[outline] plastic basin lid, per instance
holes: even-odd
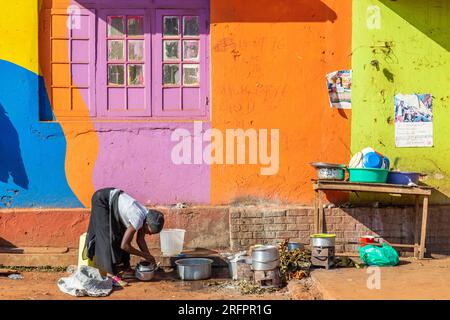
[[[334,238],[337,236],[334,234],[314,234],[309,237],[313,238]]]

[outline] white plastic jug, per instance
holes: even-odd
[[[160,232],[160,243],[161,249],[163,256],[174,256],[179,254],[182,252],[184,243],[185,230],[181,229],[165,229]]]

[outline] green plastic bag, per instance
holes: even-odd
[[[395,249],[391,246],[385,243],[384,242],[381,248],[380,246],[368,245],[363,247],[359,247],[360,258],[366,265],[371,266],[394,266],[398,264],[399,258],[398,254]]]

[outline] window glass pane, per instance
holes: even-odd
[[[163,32],[164,36],[178,36],[179,34],[179,17],[170,16],[166,16],[165,18],[164,16],[164,25]]]
[[[124,42],[121,40],[112,40],[108,41],[108,60],[116,60],[120,61],[124,59]]]
[[[128,35],[131,36],[143,36],[144,34],[144,18],[141,16],[137,16],[133,17],[128,17]]]
[[[186,85],[199,85],[199,65],[195,64],[184,64],[183,67],[183,84]]]
[[[108,17],[108,35],[113,37],[122,36],[124,35],[124,17],[120,16],[115,16],[111,17]]]
[[[143,65],[129,65],[128,68],[128,85],[132,85],[139,86],[144,85],[144,76]]]
[[[128,60],[131,61],[143,61],[144,59],[144,41],[142,40],[130,40],[128,43]]]
[[[199,41],[197,40],[187,40],[183,41],[183,59],[187,61],[198,61],[199,59]]]
[[[164,52],[164,60],[179,60],[179,41],[175,40],[167,40],[163,42]]]
[[[180,68],[178,64],[164,64],[163,69],[163,84],[166,85],[179,85],[180,81],[180,72],[179,68]]]
[[[124,85],[124,65],[109,65],[108,68],[108,84],[111,85]]]
[[[183,32],[184,36],[199,36],[199,20],[198,16],[192,16],[188,17],[184,17],[183,20]]]

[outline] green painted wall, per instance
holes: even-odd
[[[429,174],[425,182],[438,190],[432,198],[432,203],[450,203],[450,148],[450,0],[429,0],[425,1],[413,0],[353,0],[353,52],[352,61],[353,69],[352,154],[369,145],[390,157],[392,163],[397,157],[397,167],[402,170],[420,171]],[[394,140],[394,97],[395,93],[431,93],[433,97],[434,125],[434,148],[396,148]],[[371,28],[378,26],[373,18],[373,9],[369,6],[378,6],[380,10],[379,29]],[[384,200],[400,201],[392,197]],[[372,62],[378,60],[378,68]],[[371,200],[367,197],[362,200]]]

